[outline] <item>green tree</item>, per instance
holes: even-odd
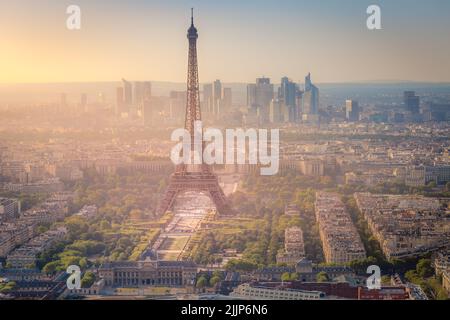
[[[53,261],[48,263],[43,267],[42,272],[46,273],[47,274],[52,274],[56,272],[58,267],[60,266],[60,262],[58,259],[57,261]]]
[[[317,282],[325,282],[329,281],[329,277],[327,273],[323,271],[322,271],[318,273],[316,277]]]
[[[418,279],[418,276],[416,270],[410,270],[405,273],[405,279],[409,281],[409,282],[416,283]]]
[[[109,222],[110,221],[104,220],[102,220],[100,224],[101,231],[102,230],[106,230],[111,228],[111,226]]]
[[[47,231],[48,231],[49,228],[47,226],[41,225],[39,226],[38,226],[36,230],[37,234],[41,234]]]
[[[14,289],[16,286],[16,282],[12,281],[9,282],[5,284],[0,284],[0,293],[7,293]]]
[[[93,272],[89,271],[87,271],[83,276],[82,281],[81,279],[81,284],[82,288],[89,288],[94,284],[95,280],[95,275]]]
[[[286,272],[282,274],[281,279],[283,281],[290,281],[290,273],[288,272]]]
[[[221,278],[217,276],[213,276],[213,278],[212,276],[209,282],[210,286],[214,287],[215,285],[221,281]]]
[[[432,181],[428,183],[427,187],[431,189],[431,188],[435,188],[437,185],[435,181]]]
[[[431,259],[420,259],[416,266],[416,271],[418,275],[422,278],[426,278],[432,276],[434,273],[433,267],[432,266]]]
[[[437,293],[436,295],[436,299],[439,300],[449,300],[449,296],[447,292],[444,288],[440,288]]]
[[[291,281],[295,281],[299,279],[299,274],[295,272],[293,273],[291,273],[290,278]]]
[[[207,277],[201,276],[200,276],[197,281],[196,283],[196,287],[199,288],[203,288],[207,286],[208,282],[206,278]]]

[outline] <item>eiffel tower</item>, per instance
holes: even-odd
[[[157,214],[163,214],[168,210],[172,208],[174,201],[179,194],[189,191],[196,191],[205,193],[210,197],[216,207],[217,211],[222,215],[230,214],[231,210],[228,204],[225,196],[219,184],[217,175],[213,173],[211,167],[203,162],[199,165],[191,165],[181,164],[176,166],[176,170],[170,177],[169,184],[163,197],[160,202]],[[201,121],[200,97],[199,90],[197,52],[197,43],[198,35],[197,30],[194,25],[193,10],[191,8],[191,25],[188,30],[187,37],[189,41],[188,67],[187,88],[187,100],[185,120],[185,129],[190,133],[191,139],[191,155],[196,151],[194,137],[195,127],[194,125],[195,121]]]

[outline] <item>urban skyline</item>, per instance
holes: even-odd
[[[317,83],[316,71],[303,73],[298,81],[287,76],[295,72],[291,70],[275,81],[267,76],[258,76],[238,86],[216,78],[201,84],[203,60],[197,49],[203,45],[201,21],[192,7],[189,19],[179,31],[188,47],[184,49],[186,83],[163,92],[157,82],[122,76],[107,84],[76,85],[68,92],[69,85],[49,85],[50,99],[44,98],[43,85],[22,86],[26,100],[0,103],[0,300],[184,300],[178,310],[181,315],[205,315],[230,314],[214,307],[196,307],[194,300],[234,300],[232,315],[274,315],[273,300],[450,300],[450,86],[435,84],[349,85],[339,89]],[[339,56],[332,60],[339,66]]]

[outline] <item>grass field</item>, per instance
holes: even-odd
[[[169,237],[165,239],[160,248],[160,250],[167,250],[171,251],[174,250],[181,251],[184,247],[189,238],[189,236],[181,236],[177,237]]]

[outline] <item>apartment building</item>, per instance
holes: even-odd
[[[450,243],[450,218],[445,213],[444,207],[440,200],[435,198],[427,198],[422,196],[400,195],[384,195],[365,193],[355,193],[354,196],[359,209],[364,216],[372,233],[379,243],[383,252],[388,259],[395,258],[400,258],[417,255],[438,249]]]
[[[28,267],[35,264],[40,253],[50,248],[55,242],[63,239],[67,232],[67,229],[64,227],[59,227],[58,229],[50,230],[38,236],[33,238],[27,242],[27,244],[16,249],[7,255],[7,264],[10,264],[14,268],[21,268]]]
[[[319,228],[319,232],[323,247],[325,259],[327,263],[345,264],[351,261],[366,258],[366,253],[363,244],[347,210],[341,200],[338,194],[326,192],[316,192],[315,213]]]
[[[284,251],[277,254],[277,263],[281,264],[294,265],[301,259],[305,257],[305,252],[302,229],[299,227],[291,227],[285,229],[285,242]]]
[[[320,291],[310,291],[293,289],[276,287],[270,287],[258,284],[245,283],[240,285],[230,293],[230,296],[242,299],[253,300],[319,300],[325,298],[325,294]]]
[[[21,211],[20,201],[16,199],[2,198],[0,196],[0,223],[2,222],[11,220],[18,217]]]

